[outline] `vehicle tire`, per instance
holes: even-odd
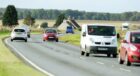
[[[28,35],[28,38],[30,38],[30,35]]]
[[[111,55],[112,54],[107,54],[107,57],[110,57]]]
[[[89,57],[90,53],[86,53],[86,57]]]
[[[27,39],[25,39],[25,42],[27,42]]]
[[[120,55],[120,53],[118,58],[119,64],[123,64],[125,62],[121,59]]]
[[[59,42],[58,38],[57,40],[56,38],[56,42]]]
[[[113,54],[113,58],[116,58],[117,56],[117,54]]]
[[[128,58],[127,53],[125,59],[125,63],[127,66],[131,66],[131,63]]]
[[[13,39],[11,39],[11,42],[13,42]]]
[[[44,42],[46,41],[44,40],[43,40]]]
[[[85,53],[84,51],[81,51],[81,52],[82,57]]]

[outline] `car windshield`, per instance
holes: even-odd
[[[131,36],[131,43],[140,43],[140,33],[133,33]]]
[[[56,33],[56,30],[52,29],[48,29],[44,32],[47,33]]]
[[[25,32],[25,30],[23,29],[15,29],[14,32]]]
[[[88,26],[88,33],[89,35],[93,35],[106,36],[115,36],[116,34],[115,27],[111,26]]]

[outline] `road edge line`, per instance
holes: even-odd
[[[8,44],[8,40],[7,42],[8,39],[5,39],[4,41],[6,44],[7,45],[13,49],[13,51],[14,49],[16,53],[20,56],[32,66],[38,70],[42,72],[47,75],[52,76],[56,76],[46,71],[35,64],[27,58],[22,54],[20,52],[19,53],[17,49],[12,46],[13,45]]]

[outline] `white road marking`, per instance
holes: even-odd
[[[22,54],[15,48],[11,45],[9,44],[8,43],[8,39],[5,40],[5,41],[7,45],[11,47],[12,49],[13,47],[13,51],[14,49],[17,53],[18,54],[25,60],[34,67],[45,74],[49,76],[56,76],[52,74],[39,67],[27,58]]]
[[[98,62],[96,63],[104,65],[104,63],[102,62]]]
[[[127,71],[127,72],[131,72],[132,71],[127,69],[121,68],[120,69],[120,70]]]

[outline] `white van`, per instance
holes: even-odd
[[[122,30],[128,30],[129,28],[129,23],[122,23]]]
[[[84,24],[83,26],[82,24],[81,39],[80,43],[81,47],[81,55],[87,54],[85,55],[88,56],[92,53],[97,54],[107,54],[107,55],[109,58],[112,53],[113,57],[116,57],[117,55],[117,38],[115,26],[111,25],[99,24]]]

